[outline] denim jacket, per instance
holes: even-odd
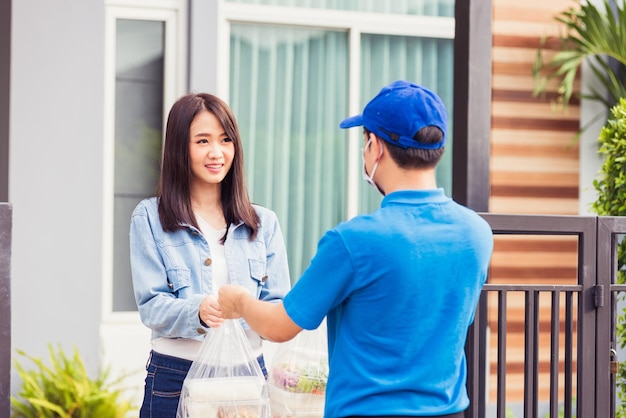
[[[206,295],[214,293],[212,286],[212,273],[210,248],[203,234],[195,227],[188,225],[174,232],[163,232],[158,213],[158,201],[156,197],[142,200],[132,212],[130,231],[130,257],[134,294],[142,322],[152,330],[152,340],[159,337],[203,339],[207,329],[201,325],[198,314],[200,303]],[[286,251],[282,233],[275,213],[269,209],[253,205],[260,219],[260,226],[257,236],[253,241],[249,241],[249,232],[243,223],[229,225],[225,248],[225,255],[231,283],[245,286],[251,294],[262,300],[269,301],[281,300],[290,289],[290,281]],[[249,328],[244,322],[244,328]]]

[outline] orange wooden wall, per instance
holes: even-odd
[[[574,137],[579,128],[579,103],[575,99],[565,111],[557,109],[551,102],[555,95],[555,84],[550,85],[550,91],[545,98],[534,97],[532,68],[541,39],[558,35],[560,28],[553,16],[577,3],[571,0],[492,0],[493,21],[491,147],[490,170],[491,181],[490,212],[497,213],[578,215],[579,149]],[[577,240],[573,237],[541,237],[497,236],[491,268],[490,283],[511,283],[576,284],[577,258]],[[523,398],[523,341],[524,300],[522,295],[512,295],[509,302],[507,333],[507,402],[521,402]],[[541,297],[540,302],[541,334],[539,343],[540,401],[548,401],[549,343],[549,327],[550,299]],[[497,381],[495,371],[497,355],[497,298],[489,298],[489,325],[491,330],[488,357],[490,362],[489,399],[494,402]],[[548,51],[544,54],[548,57],[554,53]],[[554,40],[547,45],[555,45]]]

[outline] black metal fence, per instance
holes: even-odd
[[[523,418],[554,417],[615,418],[616,326],[617,292],[626,291],[626,286],[616,284],[617,262],[617,245],[622,234],[626,234],[626,218],[563,216],[483,214],[495,234],[524,235],[571,235],[577,237],[578,247],[577,283],[564,285],[540,284],[486,284],[467,343],[468,361],[468,387],[472,404],[466,413],[467,418],[485,418],[489,396],[486,392],[488,368],[486,356],[489,350],[487,332],[488,300],[497,304],[497,325],[493,331],[497,339],[495,414],[497,418],[508,418],[506,393],[509,374],[507,368],[507,307],[510,296],[521,292],[524,296],[523,343],[524,356],[523,367]],[[548,411],[540,415],[538,405],[540,376],[539,371],[538,345],[540,332],[539,311],[539,297],[550,297],[549,329],[544,331],[550,337],[549,387]]]

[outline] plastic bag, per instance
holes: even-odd
[[[192,364],[184,381],[177,413],[177,418],[271,418],[267,384],[257,360],[252,353],[249,342],[239,320],[225,320],[221,326],[210,330],[202,344],[197,358]]]
[[[324,413],[326,384],[328,375],[328,353],[326,320],[315,330],[303,330],[293,339],[279,345],[274,355],[269,380],[269,397],[273,417],[323,417]]]

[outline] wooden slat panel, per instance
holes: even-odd
[[[545,132],[533,130],[526,130],[518,128],[516,129],[493,129],[491,133],[491,140],[493,144],[524,144],[540,146],[545,145],[557,145],[561,146],[565,149],[569,149],[578,150],[578,144],[574,140],[574,134],[571,132]]]
[[[523,197],[517,197],[513,198],[505,197],[493,197],[490,202],[490,210],[494,213],[529,214],[567,215],[578,215],[578,199],[545,199],[535,198],[531,200]]]
[[[570,106],[567,112],[555,112],[550,103],[542,100],[533,100],[529,99],[522,103],[509,101],[494,101],[492,108],[492,115],[494,119],[500,117],[516,116],[519,118],[528,118],[544,120],[559,121],[571,121],[579,123],[579,106]]]
[[[493,15],[495,20],[499,21],[512,20],[520,22],[534,22],[548,24],[553,23],[553,14],[557,11],[565,10],[573,5],[573,0],[524,0],[523,2],[512,0],[494,0],[494,10]]]
[[[558,36],[559,34],[558,27],[553,22],[545,23],[537,21],[538,22],[529,22],[510,20],[495,20],[492,25],[493,35],[501,35],[505,34],[517,36],[534,36],[538,38],[545,37]]]
[[[516,118],[511,116],[512,117],[492,117],[492,125],[493,129],[511,129],[517,127],[528,130],[553,131],[566,131],[571,132],[572,136],[579,130],[579,121],[575,120],[565,120],[535,119]]]
[[[554,105],[557,94],[557,81],[549,82],[546,95],[541,97],[532,96],[535,85],[532,72],[538,49],[544,39],[543,50],[544,59],[550,59],[558,50],[560,27],[553,17],[576,4],[571,0],[493,0],[491,152],[490,164],[491,182],[490,212],[497,213],[578,215],[579,177],[579,145],[574,139],[580,127],[580,101],[575,97],[566,109]],[[577,238],[569,236],[508,236],[496,236],[489,278],[491,283],[575,284],[577,280]],[[523,365],[524,357],[524,298],[522,293],[516,294],[509,293],[507,315],[507,359],[506,394],[507,402],[522,402],[524,387]],[[539,305],[539,402],[549,400],[550,325],[549,321],[551,300],[541,295]],[[489,295],[488,321],[490,329],[489,352],[490,365],[489,394],[491,401],[495,401],[497,385],[496,375],[497,345],[497,298],[495,293]],[[561,350],[559,369],[563,372],[563,346]],[[576,78],[576,92],[580,87],[580,80]],[[566,317],[562,307],[561,320]],[[565,338],[561,335],[561,346]]]
[[[552,187],[558,186],[567,187],[572,187],[578,189],[578,173],[528,173],[526,178],[521,178],[514,172],[499,171],[497,174],[492,175],[491,180],[491,187],[522,186],[528,186],[533,187],[537,186]]]
[[[531,157],[521,156],[518,157],[506,155],[501,157],[496,160],[491,162],[491,170],[506,170],[510,172],[518,172],[521,176],[524,173],[578,173],[578,161],[568,158]]]
[[[531,145],[524,143],[509,143],[501,144],[492,144],[492,152],[505,156],[553,158],[567,160],[573,160],[578,162],[579,158],[579,153],[577,148],[567,148],[562,145],[541,144]]]
[[[500,99],[497,95],[500,90],[504,91],[527,92],[532,94],[534,87],[534,79],[532,73],[528,71],[528,67],[526,64],[522,65],[518,65],[512,64],[513,68],[508,72],[498,63],[493,65],[498,67],[498,72],[493,74],[492,79],[492,97],[495,101]],[[557,89],[557,83],[554,79],[547,83],[547,96],[550,92],[553,96]],[[570,106],[579,106],[579,100],[575,96],[570,103]],[[580,90],[580,80],[577,78],[574,84],[576,90]],[[534,98],[539,101],[546,101],[539,97]],[[547,101],[551,101],[548,96]]]
[[[572,252],[558,251],[554,251],[547,253],[540,251],[498,251],[492,258],[491,269],[518,268],[528,268],[541,269],[545,268],[546,272],[540,272],[539,277],[544,277],[548,275],[547,271],[551,268],[558,269],[567,270],[571,273],[573,270],[573,275],[566,276],[576,279],[576,253]]]
[[[535,252],[539,253],[554,252],[561,252],[569,254],[577,252],[578,246],[578,241],[576,236],[555,236],[551,235],[539,236],[511,235],[496,235],[494,238],[494,248],[497,253],[506,252],[520,252],[527,255]],[[516,255],[522,258],[521,254]]]

